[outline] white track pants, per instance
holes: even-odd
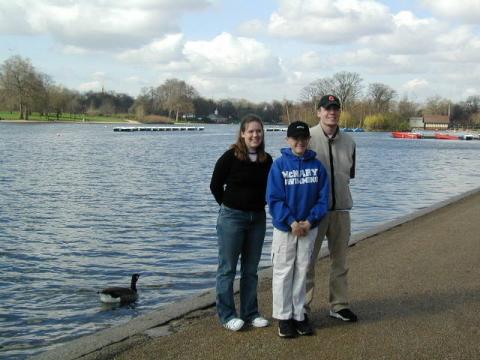
[[[272,247],[273,276],[272,283],[273,302],[272,313],[273,318],[281,320],[287,320],[292,318],[299,321],[304,321],[304,309],[306,293],[306,275],[312,253],[317,232],[317,228],[311,229],[307,235],[302,237],[295,236],[290,232],[285,232],[274,228],[273,232]]]

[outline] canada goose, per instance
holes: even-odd
[[[131,280],[131,284],[130,288],[122,287],[110,287],[106,288],[99,292],[100,296],[100,300],[105,303],[115,303],[126,304],[131,303],[136,301],[138,297],[136,286],[136,283],[140,276],[139,274],[133,274]]]

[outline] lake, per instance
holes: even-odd
[[[215,226],[218,207],[209,190],[210,177],[216,160],[235,139],[238,128],[234,125],[205,125],[205,131],[171,132],[113,132],[114,125],[72,124],[16,124],[0,123],[0,298],[0,358],[19,359],[44,351],[74,338],[125,322],[138,315],[213,287],[217,260]],[[352,213],[352,231],[356,233],[480,186],[480,141],[411,140],[393,139],[389,133],[351,133],[357,143],[357,177],[351,184],[355,204]],[[114,308],[100,304],[96,292],[107,285],[128,285],[133,272],[142,273],[138,284],[140,299],[134,306]],[[285,143],[285,132],[266,132],[267,151],[275,158]],[[261,264],[264,268],[270,265],[271,227],[269,223]]]

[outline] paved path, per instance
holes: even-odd
[[[286,339],[278,338],[276,324],[264,329],[248,328],[237,333],[225,330],[219,324],[212,306],[169,322],[166,327],[149,330],[147,338],[144,332],[114,346],[105,347],[102,351],[89,354],[81,359],[116,359],[120,360],[153,359],[373,359],[480,359],[480,191],[467,198],[357,243],[349,251],[351,306],[359,316],[359,323],[345,323],[328,317],[327,288],[328,260],[322,259],[317,267],[318,289],[311,318],[316,329],[315,336]],[[271,311],[271,279],[267,277],[261,283],[259,295],[261,311],[270,318]],[[165,329],[173,332],[167,336],[160,336]]]
[[[183,319],[174,324],[176,334],[155,339],[129,349],[115,359],[357,359],[480,359],[480,193],[471,197],[361,242],[351,248],[349,253],[350,271],[351,302],[360,319],[356,324],[343,323],[327,317],[327,260],[321,260],[317,272],[319,289],[313,309],[312,319],[316,328],[315,336],[287,340],[277,337],[275,325],[264,329],[247,329],[239,333],[228,332],[218,325],[212,308],[189,319]],[[260,290],[261,308],[266,315],[271,313],[270,281],[264,281]]]

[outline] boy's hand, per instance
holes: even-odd
[[[309,231],[311,229],[311,225],[309,221],[307,220],[299,222],[300,227],[304,230],[304,234],[306,235]]]
[[[306,233],[304,229],[305,228],[301,226],[301,223],[294,221],[291,225],[292,230],[292,234],[296,236],[302,236],[306,235]]]

